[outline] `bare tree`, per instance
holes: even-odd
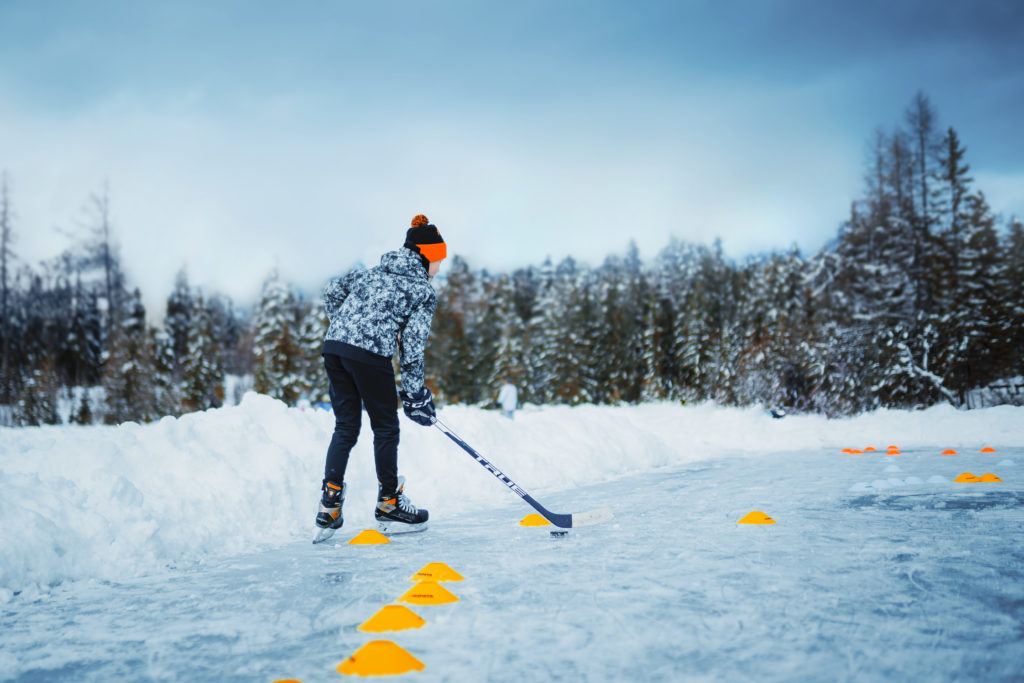
[[[8,406],[11,402],[11,384],[9,375],[10,357],[10,309],[9,305],[10,289],[8,275],[14,256],[12,249],[14,237],[10,204],[7,172],[5,170],[0,177],[0,335],[2,335],[2,361],[0,361],[0,402]]]
[[[90,197],[89,208],[92,213],[92,241],[90,250],[95,264],[103,273],[102,283],[106,307],[105,326],[107,335],[111,334],[113,325],[120,319],[124,281],[113,238],[113,232],[110,217],[110,197],[109,182],[105,182],[101,194],[94,194]]]

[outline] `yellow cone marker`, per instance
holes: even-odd
[[[1003,481],[997,476],[991,473],[984,473],[979,479],[980,482],[990,483],[999,482]]]
[[[421,627],[427,622],[407,607],[399,605],[387,605],[357,628],[365,632],[378,632],[398,631]]]
[[[444,604],[458,601],[460,599],[435,581],[425,581],[418,583],[399,598],[398,601],[412,604],[429,605]]]
[[[771,518],[765,513],[761,511],[751,511],[736,523],[741,524],[753,524],[757,525],[768,524],[776,524],[775,520]]]
[[[945,455],[956,455],[958,454],[956,450],[950,449],[946,449],[940,454]]]
[[[979,478],[971,473],[967,472],[963,473],[954,480],[954,482],[959,483],[975,483],[980,482]]]
[[[522,526],[542,526],[551,525],[550,521],[539,514],[535,513],[527,515],[518,523]]]
[[[424,664],[398,645],[390,641],[377,640],[367,643],[337,667],[337,671],[341,674],[366,676],[377,675],[392,675],[405,673],[411,671],[421,671],[425,668]]]
[[[983,453],[993,453],[997,452],[995,448],[989,447],[983,447],[980,452]]]
[[[366,545],[390,543],[390,540],[386,536],[375,530],[368,529],[361,532],[349,541],[349,544],[360,545]]]
[[[437,582],[450,581],[461,581],[464,577],[459,574],[444,563],[433,562],[426,565],[410,578],[411,581],[433,581]]]

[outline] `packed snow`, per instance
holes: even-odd
[[[399,463],[413,502],[432,511],[429,531],[358,551],[346,541],[371,524],[375,482],[369,423],[350,459],[344,529],[327,545],[309,544],[333,416],[324,410],[299,410],[250,392],[239,405],[136,426],[0,428],[0,679],[107,680],[116,679],[333,680],[335,666],[371,638],[355,628],[407,588],[409,576],[427,562],[442,560],[467,577],[452,589],[463,599],[451,608],[422,608],[428,627],[393,639],[425,662],[424,679],[488,679],[859,678],[1012,680],[1024,667],[1024,470],[1024,409],[883,411],[843,420],[798,415],[775,420],[763,410],[671,404],[527,408],[510,420],[493,411],[448,406],[439,413],[444,422],[554,512],[579,512],[611,504],[617,519],[558,539],[515,523],[532,510],[438,431],[403,421]],[[779,522],[770,526],[736,525],[737,519],[760,509]],[[997,473],[1002,483],[958,484],[958,474]],[[839,451],[871,445],[880,451],[853,455]],[[885,455],[888,444],[900,445],[900,456]]]

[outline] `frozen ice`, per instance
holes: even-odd
[[[581,512],[611,504],[616,520],[553,539],[546,528],[517,525],[531,509],[438,431],[403,422],[400,464],[412,501],[431,510],[431,529],[377,546],[350,546],[347,541],[371,524],[375,482],[369,424],[352,455],[345,527],[323,545],[311,544],[324,455],[334,421],[328,413],[293,409],[251,393],[239,405],[139,426],[0,429],[0,680],[338,680],[334,667],[368,641],[384,635],[425,663],[421,680],[1017,680],[1024,667],[1024,479],[964,447],[961,456],[934,457],[944,443],[993,445],[1012,458],[1024,457],[1024,409],[884,411],[846,420],[791,415],[775,421],[756,410],[662,404],[628,407],[541,408],[520,413],[514,422],[488,411],[450,406],[440,411],[445,422],[545,505],[556,512]],[[446,586],[460,602],[414,609],[428,622],[421,630],[367,635],[356,627],[410,588],[409,577],[429,562],[445,562],[466,579]],[[877,478],[879,458],[837,456],[839,449],[868,440],[902,445],[899,477]],[[1003,484],[952,484],[962,471],[997,471]],[[736,521],[755,509],[771,516],[774,526],[738,525]]]

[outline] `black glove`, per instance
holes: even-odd
[[[405,414],[412,420],[423,426],[432,426],[435,416],[435,407],[432,399],[432,395],[428,387],[424,386],[420,391],[411,393],[406,392],[403,390],[399,392]]]

